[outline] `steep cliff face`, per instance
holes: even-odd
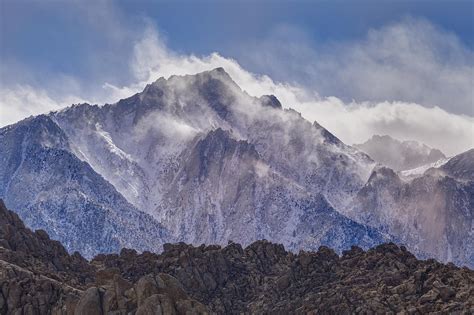
[[[304,314],[317,312],[328,313],[397,313],[401,312],[424,313],[434,312],[468,314],[474,309],[474,272],[466,268],[457,268],[453,264],[443,265],[433,260],[421,261],[404,248],[391,243],[380,245],[367,251],[354,246],[339,256],[329,247],[320,247],[317,252],[301,252],[297,254],[286,251],[282,245],[259,240],[244,248],[235,242],[223,247],[215,245],[194,247],[183,243],[165,245],[161,255],[148,252],[140,254],[131,249],[123,249],[119,254],[99,255],[89,262],[76,253],[70,256],[59,242],[50,240],[45,232],[27,230],[16,214],[7,210],[0,200],[0,313],[5,314],[138,314],[200,314],[285,313]]]

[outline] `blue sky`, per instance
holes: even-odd
[[[13,122],[25,116],[66,105],[74,101],[111,102],[128,91],[136,91],[145,82],[167,73],[166,69],[189,72],[185,66],[177,70],[171,64],[193,56],[210,66],[216,63],[208,61],[212,53],[217,52],[224,62],[235,61],[244,70],[257,77],[268,75],[275,83],[300,88],[321,102],[332,96],[346,106],[357,104],[374,108],[382,102],[413,103],[429,109],[437,108],[468,121],[463,135],[472,130],[473,104],[473,87],[474,1],[216,1],[50,1],[0,0],[1,113],[0,125]],[[298,107],[307,117],[332,124],[322,112],[313,113],[306,103]],[[371,132],[392,131],[398,137],[409,137],[393,126],[387,129],[368,128],[367,134]],[[467,139],[457,150],[465,149],[473,143]],[[424,140],[428,135],[418,136],[413,130],[413,138]]]
[[[131,53],[129,44],[135,34],[142,29],[145,19],[155,24],[167,41],[167,45],[173,50],[184,53],[207,54],[216,51],[224,55],[239,60],[243,66],[258,72],[271,72],[272,70],[257,66],[244,54],[242,48],[266,39],[283,27],[295,29],[304,34],[307,44],[316,48],[328,42],[358,40],[364,37],[369,29],[376,29],[407,17],[425,18],[435,25],[454,33],[463,43],[472,49],[474,42],[474,1],[468,1],[263,1],[120,1],[99,3],[93,0],[77,1],[1,0],[1,60],[14,61],[27,68],[41,81],[42,73],[57,72],[85,77],[92,72],[103,72],[104,76],[111,75],[123,65],[123,58]],[[102,25],[101,18],[104,14],[106,19],[115,18],[117,23],[131,34],[123,34],[122,40],[113,37],[109,28],[116,27],[107,21]]]

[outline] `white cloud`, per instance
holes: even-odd
[[[428,108],[418,104],[401,102],[357,103],[344,104],[340,99],[330,97],[323,100],[297,103],[294,108],[302,112],[303,116],[310,120],[316,120],[339,137],[346,143],[350,144],[363,142],[375,134],[383,135],[387,134],[399,139],[410,140],[416,140],[432,147],[440,149],[450,156],[474,147],[474,118],[470,116],[452,114],[438,107]]]
[[[346,41],[322,44],[314,43],[310,45],[310,41],[301,30],[290,27],[282,27],[275,31],[272,36],[263,41],[248,44],[242,48],[243,62],[252,68],[269,73],[279,80],[299,82],[318,91],[322,96],[337,96],[345,100],[370,101],[401,101],[429,106],[438,106],[452,113],[474,115],[474,52],[464,45],[455,35],[437,27],[423,19],[407,18],[401,21],[376,29],[370,30],[365,38],[355,41]]]
[[[45,90],[36,89],[28,85],[18,85],[11,87],[4,87],[0,88],[0,126],[8,125],[16,122],[19,120],[29,116],[48,112],[52,110],[56,110],[73,103],[77,103],[81,101],[81,99],[71,96],[67,96],[61,99],[60,101],[52,99]]]
[[[454,114],[438,107],[428,107],[412,102],[391,101],[353,102],[347,103],[336,97],[321,97],[317,92],[293,83],[277,82],[267,76],[254,74],[241,67],[237,61],[215,53],[205,56],[179,54],[169,49],[154,28],[148,26],[141,39],[135,43],[133,57],[130,64],[135,83],[121,87],[108,83],[103,84],[103,92],[86,96],[94,103],[114,102],[142,90],[146,84],[159,78],[174,75],[193,74],[222,66],[240,87],[251,95],[275,94],[285,107],[294,108],[310,121],[316,120],[348,144],[364,141],[374,134],[388,134],[400,139],[408,139],[417,140],[442,150],[448,155],[455,154],[474,147],[474,117],[467,115]],[[472,91],[466,87],[471,83],[469,74],[463,61],[456,69],[456,57],[466,58],[465,51],[456,51],[455,39],[444,34],[439,38],[431,34],[435,41],[447,40],[452,42],[453,51],[449,52],[453,60],[441,67],[432,67],[437,56],[430,53],[427,40],[421,36],[427,32],[415,33],[415,39],[402,26],[390,26],[384,30],[371,32],[366,42],[355,44],[357,51],[347,55],[348,59],[343,61],[346,70],[339,79],[345,87],[345,76],[350,80],[361,80],[356,85],[368,84],[368,90],[379,83],[389,96],[396,96],[397,91],[403,91],[411,86],[418,96],[426,95],[423,103],[444,93],[439,85],[451,80],[451,85],[446,83],[446,94],[457,93],[459,99],[472,100]],[[67,97],[62,97],[59,101],[50,97],[43,91],[35,91],[30,88],[19,88],[15,90],[2,89],[0,107],[2,114],[1,124],[32,114],[57,108],[62,105]],[[387,32],[395,34],[391,38],[398,38],[398,43],[386,43],[380,47],[376,45]],[[392,68],[385,63],[379,64],[373,61],[382,58],[395,59],[397,66]],[[415,86],[413,82],[426,77],[429,85],[433,85],[433,89]],[[414,76],[410,68],[410,57],[421,63]],[[412,52],[402,56],[398,54],[392,55],[390,50],[402,48]],[[435,82],[427,77],[438,75],[444,79]],[[415,49],[416,53],[412,53],[413,46],[420,42],[423,46]],[[426,63],[421,57],[426,54]],[[329,65],[328,69],[335,69],[333,65]],[[406,74],[406,82],[402,82]],[[340,74],[332,73],[335,77]],[[3,112],[8,113],[4,118]],[[459,67],[462,71],[456,72]],[[365,60],[362,64],[356,64]]]

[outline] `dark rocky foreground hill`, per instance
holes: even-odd
[[[469,269],[439,263],[433,260],[418,260],[404,248],[391,244],[381,245],[367,251],[354,247],[339,257],[330,248],[322,247],[316,252],[302,252],[295,254],[285,251],[283,246],[260,240],[244,249],[234,242],[226,246],[203,246],[195,247],[185,244],[165,245],[163,253],[155,254],[147,252],[140,254],[133,250],[125,249],[118,255],[99,255],[89,262],[77,254],[69,255],[60,243],[51,240],[44,231],[33,232],[26,228],[16,214],[7,210],[0,199],[0,314],[134,314],[277,313],[284,314],[293,313],[306,314],[327,313],[336,314],[355,313],[422,314],[432,312],[440,314],[471,314],[474,310],[474,272]]]

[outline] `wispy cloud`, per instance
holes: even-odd
[[[336,96],[345,100],[370,101],[400,101],[416,103],[427,106],[438,106],[452,113],[474,115],[474,51],[462,44],[454,34],[439,28],[424,19],[406,18],[396,23],[392,23],[378,29],[371,29],[365,38],[355,41],[346,41],[322,44],[312,43],[302,30],[284,26],[274,31],[273,35],[263,41],[251,43],[244,47],[242,53],[242,62],[253,69],[265,71],[278,80],[294,81],[316,90],[323,96]]]
[[[11,124],[26,117],[59,109],[67,105],[83,102],[83,100],[73,95],[65,95],[54,99],[50,97],[47,91],[29,86],[30,85],[18,85],[10,87],[0,87],[0,126]]]

